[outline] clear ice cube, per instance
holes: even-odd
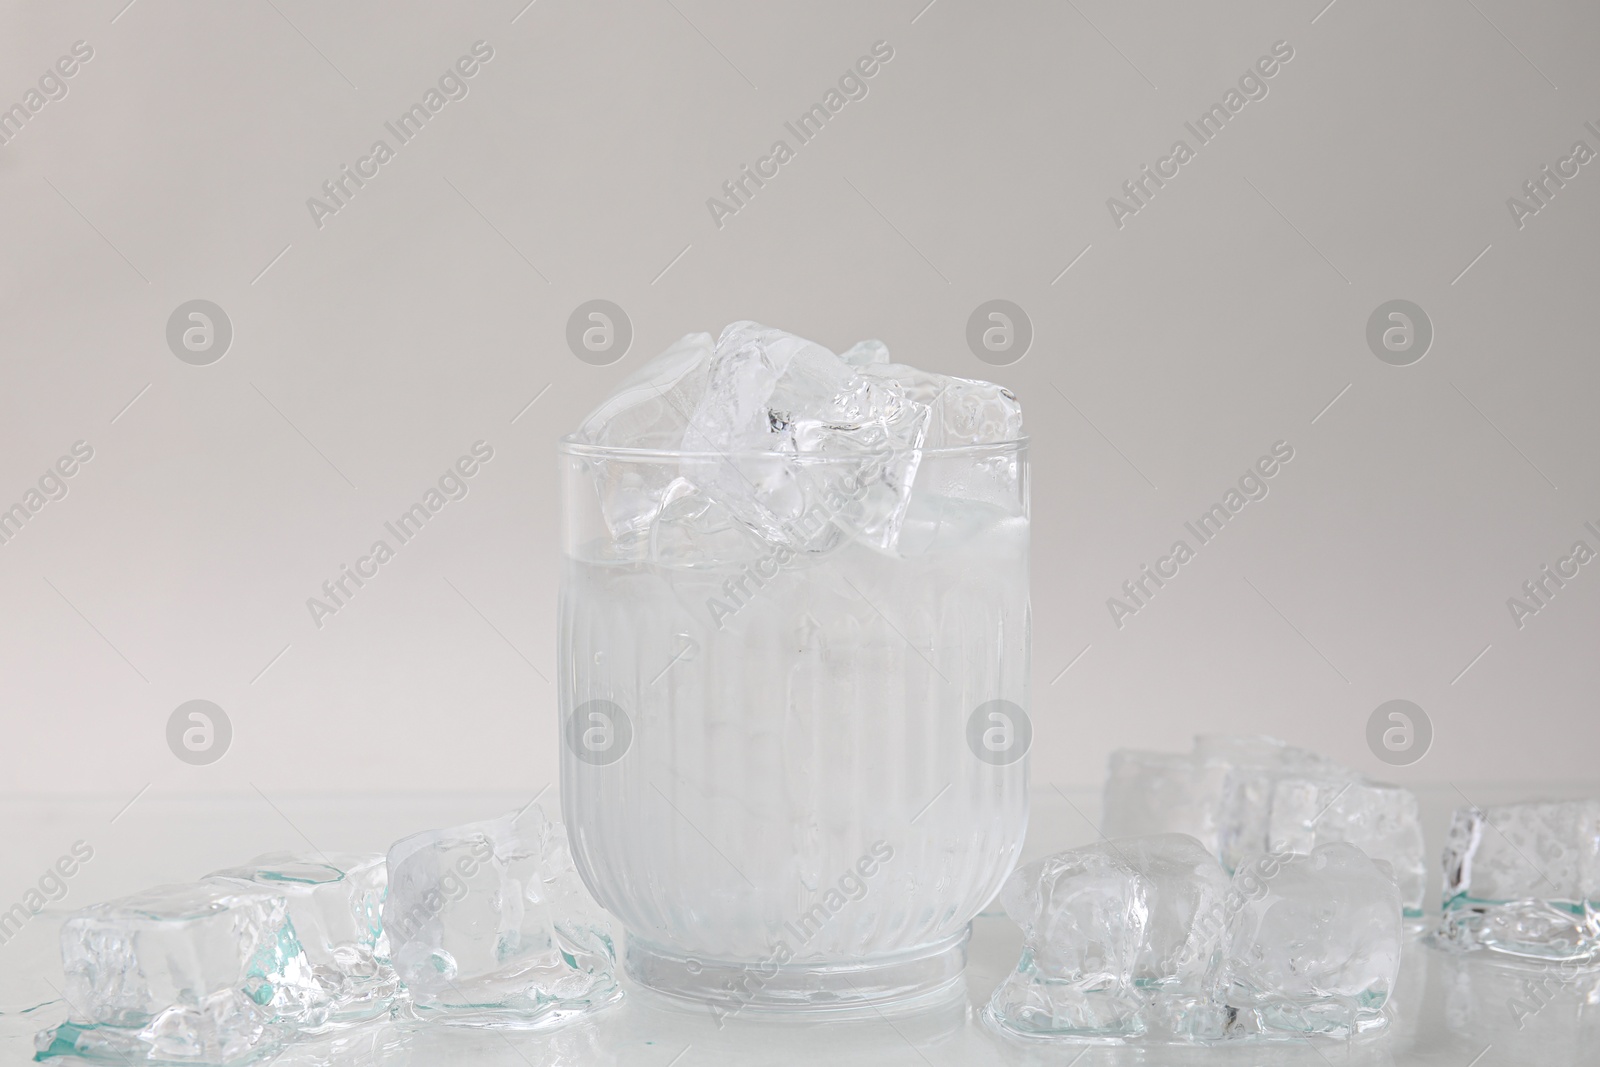
[[[1600,958],[1600,800],[1525,803],[1456,810],[1444,849],[1443,921],[1434,940],[1442,945],[1467,949],[1484,948],[1514,956],[1562,960]]]
[[[283,852],[263,855],[243,865],[213,872],[206,880],[260,886],[283,894],[287,898],[289,918],[318,982],[326,996],[325,1019],[308,1018],[301,1029],[317,1029],[319,1024],[342,1025],[387,1013],[399,985],[389,959],[389,945],[382,928],[381,911],[387,880],[384,854],[298,854]]]
[[[1258,854],[1245,858],[1234,875],[1228,906],[1226,995],[1230,1036],[1300,1036],[1311,1034],[1346,1036],[1379,1028],[1387,1022],[1383,1009],[1396,983],[1404,929],[1399,891],[1390,873],[1352,844],[1336,842],[1317,846],[1310,854]]]
[[[1357,846],[1371,859],[1387,866],[1395,879],[1408,917],[1421,917],[1426,887],[1425,842],[1421,827],[1419,801],[1413,792],[1396,786],[1379,784],[1356,778],[1286,776],[1276,780],[1272,790],[1264,851],[1287,851],[1309,854],[1319,845],[1342,840]]]
[[[691,417],[705,392],[714,346],[708,333],[688,334],[636,371],[585,418],[573,436],[578,443],[612,449],[676,450],[681,447]],[[599,506],[614,540],[645,545],[677,478],[676,464],[612,463],[599,456],[587,460],[600,487]]]
[[[1197,737],[1191,753],[1169,753],[1122,749],[1112,753],[1104,794],[1103,825],[1108,836],[1173,832],[1189,833],[1221,858],[1230,871],[1233,865],[1222,841],[1224,806],[1230,772],[1243,768],[1335,767],[1331,761],[1268,736],[1205,734]],[[1264,836],[1267,795],[1246,790],[1240,798],[1240,815],[1257,810],[1262,813],[1260,836]],[[1253,808],[1243,802],[1252,797],[1257,801]]]
[[[1268,835],[1273,791],[1280,777],[1291,774],[1321,774],[1346,780],[1356,774],[1326,757],[1267,736],[1205,734],[1196,737],[1195,758],[1222,764],[1228,769],[1217,812],[1218,855],[1226,869],[1234,870],[1245,855],[1272,849]]]
[[[927,418],[916,420],[927,428],[918,435],[923,448],[952,448],[1014,440],[1023,436],[1021,407],[1014,394],[1004,387],[988,382],[939,374],[887,361],[860,366],[860,376],[884,390],[884,407],[895,411],[927,409]],[[908,418],[901,434],[907,434],[912,423]]]
[[[1426,885],[1425,845],[1416,795],[1400,787],[1376,783],[1326,757],[1269,737],[1208,734],[1197,738],[1193,753],[1175,754],[1122,750],[1112,754],[1105,791],[1103,827],[1108,836],[1138,833],[1179,832],[1192,834],[1215,853],[1227,870],[1234,871],[1246,856],[1262,852],[1310,852],[1319,844],[1346,840],[1391,867],[1409,915],[1420,917]]]
[[[896,390],[870,380],[825,348],[807,340],[751,322],[735,322],[724,329],[717,342],[706,392],[693,414],[683,440],[685,475],[769,542],[813,551],[831,549],[841,528],[882,549],[892,546],[916,469],[918,448],[926,431],[929,408],[907,404]]]
[[[608,463],[603,454],[584,459],[601,488],[601,509],[614,540],[632,546],[638,556],[660,562],[679,561],[684,542],[710,541],[739,559],[755,549],[739,541],[735,523],[769,553],[775,545],[813,555],[855,540],[892,554],[922,554],[933,541],[948,542],[969,519],[974,505],[998,506],[1009,514],[1019,493],[1020,466],[1013,452],[976,458],[954,479],[952,464],[926,478],[912,499],[922,449],[1009,442],[1022,436],[1021,407],[1009,391],[993,384],[935,374],[891,362],[882,341],[860,341],[841,356],[801,337],[744,320],[728,325],[714,343],[707,334],[690,334],[639,370],[583,421],[573,441],[608,448],[681,451],[680,464]],[[916,534],[902,547],[901,530],[909,523]]]
[[[537,804],[490,821],[416,834],[397,842],[388,853],[389,887],[382,913],[395,967],[420,1014],[471,1025],[524,1029],[557,1023],[601,1007],[621,996],[615,978],[615,953],[608,923],[579,880],[561,824],[548,821]]]
[[[62,994],[71,1011],[69,1021],[40,1034],[36,1043],[40,1059],[68,1055],[104,1062],[188,1062],[218,1065],[245,1062],[272,1050],[304,1021],[320,1019],[327,1001],[290,920],[288,898],[283,892],[244,884],[209,882],[156,887],[128,897],[84,908],[65,919],[60,933],[66,983]]]
[[[714,342],[708,333],[692,333],[681,338],[626,378],[620,386],[582,421],[574,436],[583,443],[609,448],[652,449],[672,450],[681,447],[692,416],[705,393],[714,351]]]
[[[1418,799],[1410,790],[1373,781],[1329,758],[1270,737],[1201,734],[1192,753],[1114,752],[1106,785],[1106,833],[1189,832],[1215,851],[1225,868],[1234,871],[1247,855],[1258,853],[1307,853],[1331,841],[1348,841],[1392,869],[1408,914],[1419,917],[1427,884],[1427,864]]]
[[[1216,860],[1196,839],[1180,833],[1114,840],[1053,855],[1013,872],[1000,894],[1006,913],[1023,928],[1024,950],[1016,970],[996,990],[987,1009],[988,1017],[1008,1030],[1028,1036],[1112,1040],[1149,1036],[1181,1040],[1206,1040],[1221,1037],[1224,1021],[1218,998],[1229,879]]]

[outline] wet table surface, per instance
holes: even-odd
[[[530,1033],[487,1032],[444,1026],[375,1025],[291,1046],[270,1062],[283,1065],[340,1064],[624,1065],[690,1067],[700,1064],[861,1064],[865,1065],[1048,1064],[1094,1067],[1104,1064],[1349,1064],[1470,1066],[1600,1064],[1600,973],[1578,975],[1440,953],[1414,940],[1407,944],[1389,1028],[1357,1042],[1280,1043],[1216,1048],[1157,1048],[1024,1044],[995,1035],[979,1017],[991,991],[1017,961],[1021,934],[1003,915],[987,914],[974,922],[964,998],[918,1013],[805,1024],[739,1015],[719,1020],[706,1011],[676,1006],[629,985],[622,1002],[558,1030]],[[409,832],[484,818],[518,807],[529,798],[510,794],[282,797],[259,793],[207,798],[164,796],[151,792],[128,804],[128,796],[0,800],[8,847],[0,852],[0,911],[19,901],[79,841],[92,846],[94,856],[66,880],[66,894],[0,943],[0,1064],[31,1060],[34,1032],[65,1017],[56,929],[70,910],[163,882],[188,880],[268,850],[379,851]],[[1096,840],[1098,791],[1038,788],[1025,859]],[[1454,806],[1600,793],[1595,785],[1459,784],[1418,788],[1430,852],[1436,854]]]

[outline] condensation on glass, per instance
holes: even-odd
[[[969,921],[989,903],[1015,864],[1026,829],[1030,630],[1028,477],[1025,441],[847,456],[695,453],[595,447],[568,439],[561,447],[564,519],[559,666],[563,809],[578,870],[595,896],[626,928],[625,966],[635,980],[660,992],[714,1005],[718,1012],[869,1008],[944,994],[960,986]],[[794,479],[805,507],[759,525],[692,490],[708,477],[760,487],[762,500],[780,499],[774,480]],[[662,502],[645,523],[631,520],[630,493]],[[887,500],[894,531],[858,519],[884,515]]]

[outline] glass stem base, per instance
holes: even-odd
[[[962,994],[969,930],[965,929],[945,941],[894,954],[842,961],[736,962],[704,959],[629,936],[624,957],[625,971],[633,980],[656,994],[710,1009],[719,1020],[737,1014],[784,1015],[806,1014],[875,1015],[887,1008],[915,1010]]]

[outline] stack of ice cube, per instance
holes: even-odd
[[[1024,949],[1016,970],[994,993],[985,1015],[1004,1030],[1024,1037],[1099,1042],[1194,1042],[1354,1035],[1386,1024],[1385,1005],[1398,977],[1402,939],[1402,911],[1398,891],[1386,870],[1350,843],[1316,845],[1309,855],[1261,853],[1247,857],[1231,879],[1201,843],[1186,834],[1121,838],[1051,856],[1014,872],[1001,892],[1006,912],[1023,928]]]
[[[643,469],[637,464],[609,464],[599,453],[591,460],[605,488],[601,504],[614,540],[634,544],[645,559],[670,559],[686,545],[713,543],[731,531],[764,544],[811,552],[828,551],[847,538],[892,554],[903,552],[901,529],[951,496],[982,503],[987,494],[1004,495],[1020,473],[1013,461],[974,465],[980,473],[963,486],[917,485],[921,451],[1014,441],[1022,436],[1021,406],[1009,391],[990,383],[940,375],[891,362],[882,342],[864,340],[838,356],[818,343],[744,320],[728,325],[714,342],[708,333],[689,334],[641,368],[582,422],[572,441],[597,448],[675,452],[677,461]],[[820,511],[828,522],[806,521]]]
[[[1113,753],[1104,796],[1103,830],[1110,836],[1178,832],[1193,834],[1232,872],[1250,854],[1268,852],[1310,853],[1317,845],[1340,841],[1351,842],[1372,858],[1389,864],[1409,916],[1420,917],[1426,885],[1426,867],[1418,801],[1410,790],[1370,780],[1328,758],[1272,738],[1202,734],[1191,753],[1179,754],[1123,750]]]
[[[1535,802],[1456,810],[1444,850],[1443,920],[1433,942],[1442,947],[1490,950],[1508,955],[1538,959],[1586,961],[1600,959],[1600,801]]]
[[[70,1056],[101,1063],[228,1065],[257,1061],[304,1035],[334,1030],[359,1038],[356,1027],[410,1014],[473,1025],[520,1029],[560,1024],[619,998],[609,925],[578,879],[561,827],[532,805],[499,819],[410,836],[384,854],[269,854],[193,883],[168,885],[83,909],[66,918],[60,934],[69,1020],[37,1035],[38,1060]]]

